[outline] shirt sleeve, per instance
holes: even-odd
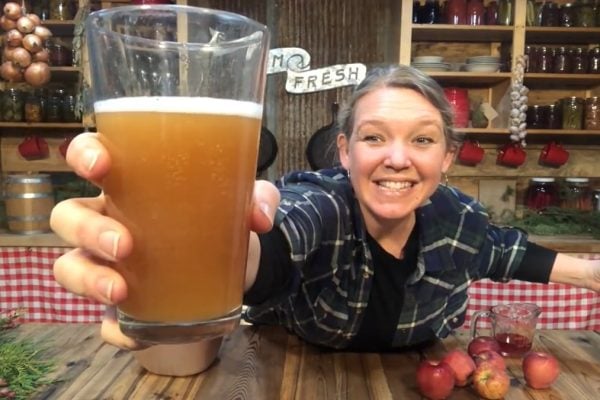
[[[523,259],[513,277],[515,279],[532,282],[543,283],[548,283],[553,265],[557,255],[556,251],[543,247],[528,241],[526,250]]]
[[[286,292],[293,279],[293,266],[289,255],[290,251],[288,242],[280,229],[274,228],[268,233],[259,235],[261,250],[259,266],[256,279],[253,285],[244,295],[244,304],[252,306],[261,304],[270,299],[278,297]]]

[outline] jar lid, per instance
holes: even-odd
[[[555,178],[543,177],[533,177],[535,178],[531,178],[531,182],[544,183],[548,183],[555,182]]]
[[[569,178],[565,178],[566,182],[577,183],[585,183],[589,182],[589,178],[578,178],[573,177]]]

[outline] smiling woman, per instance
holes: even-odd
[[[451,109],[440,86],[428,76],[408,66],[393,65],[371,69],[339,113],[337,143],[341,167],[316,171],[289,173],[273,185],[262,180],[255,183],[249,252],[246,271],[245,318],[249,322],[284,326],[308,342],[327,347],[360,351],[386,351],[426,345],[437,338],[444,338],[464,323],[468,299],[467,290],[472,282],[486,278],[500,282],[517,279],[535,282],[559,282],[600,291],[600,261],[576,259],[532,244],[522,230],[492,225],[482,204],[456,189],[439,183],[452,162],[461,139],[453,130]],[[68,288],[111,304],[119,303],[127,294],[122,277],[88,254],[102,255],[101,243],[83,236],[90,226],[98,227],[92,236],[99,238],[106,229],[121,233],[121,239],[111,253],[117,259],[126,256],[131,244],[122,227],[102,215],[106,200],[100,196],[92,206],[72,199],[55,207],[52,220],[55,231],[86,250],[64,255],[55,265],[55,276]],[[69,163],[87,179],[100,180],[110,167],[104,148],[91,135],[75,139],[70,147]],[[117,344],[132,343],[123,339],[116,324],[105,321],[104,337]],[[82,150],[98,149],[97,161],[93,168],[85,168]],[[108,299],[100,284],[90,287],[94,280],[111,283]]]

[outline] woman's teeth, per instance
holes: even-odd
[[[409,182],[405,182],[385,181],[381,181],[380,180],[379,185],[385,188],[393,190],[399,190],[409,188],[413,185]]]

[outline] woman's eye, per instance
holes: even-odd
[[[366,135],[362,135],[362,140],[366,142],[378,142],[382,140],[380,135],[372,134],[364,134]]]
[[[431,137],[425,136],[420,136],[415,139],[415,141],[419,144],[427,144],[434,143],[434,141]]]

